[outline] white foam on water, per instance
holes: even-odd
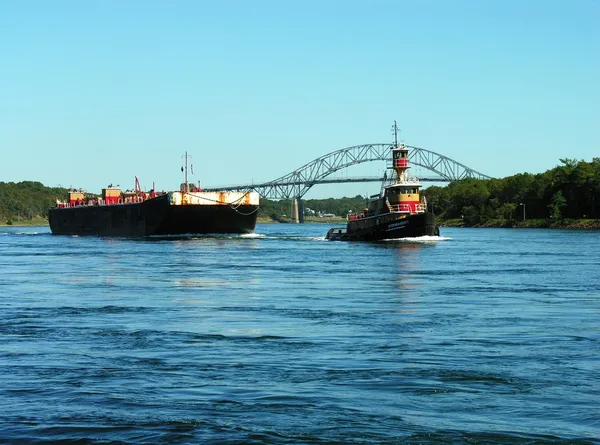
[[[16,232],[9,231],[5,232],[0,232],[0,235],[23,235],[27,236],[30,235],[38,235],[41,233],[39,232],[24,232],[20,231]]]
[[[244,234],[235,237],[239,238],[262,239],[275,240],[302,241],[326,241],[325,236],[311,237],[303,236],[295,234],[296,235],[288,234],[271,234],[271,235],[252,233],[254,234]]]
[[[441,241],[447,241],[453,239],[449,237],[435,236],[422,236],[420,237],[403,238],[391,239],[385,239],[382,241],[389,242],[415,243],[433,243]]]
[[[18,231],[20,232],[15,232],[9,233],[7,234],[16,235],[25,236],[34,235],[38,235],[41,233],[37,232],[24,232]]]

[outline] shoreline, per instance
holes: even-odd
[[[6,221],[0,221],[0,227],[49,227],[48,219],[36,219],[29,221],[15,221],[11,224],[7,224]],[[336,218],[326,219],[322,219],[313,219],[305,220],[305,223],[310,224],[325,224],[329,225],[338,224],[345,224],[346,219]],[[273,219],[269,217],[259,217],[257,220],[257,224],[296,224],[290,220],[283,219],[279,221]]]
[[[49,226],[48,220],[44,218],[35,218],[35,219],[24,221],[15,221],[13,220],[11,224],[7,224],[7,220],[0,221],[0,227],[40,227]]]
[[[572,229],[595,230],[600,230],[600,219],[567,219],[556,221],[541,219],[534,219],[522,221],[508,220],[493,220],[471,225],[465,224],[463,220],[459,219],[453,219],[449,220],[438,220],[439,227],[458,227],[481,228],[538,228],[561,229]]]
[[[438,224],[440,228],[449,227],[488,228],[536,228],[567,229],[600,230],[600,219],[565,219],[560,221],[556,221],[539,219],[533,219],[524,221],[506,220],[493,220],[477,224],[469,225],[460,219],[451,219],[447,220],[439,219]],[[47,219],[37,219],[29,221],[13,221],[13,224],[6,224],[6,221],[0,221],[0,227],[48,227],[49,224]],[[303,223],[308,224],[340,225],[346,223],[346,219],[338,218],[327,219],[325,220],[310,218]],[[257,219],[257,224],[296,224],[290,220],[274,220],[269,217],[263,217]]]

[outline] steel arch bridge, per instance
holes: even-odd
[[[324,155],[310,162],[286,175],[271,181],[259,184],[244,185],[214,188],[205,188],[206,191],[230,190],[257,191],[263,198],[272,199],[280,199],[301,198],[316,184],[333,182],[325,178],[333,173],[345,168],[362,163],[374,161],[390,160],[390,150],[395,146],[392,144],[376,143],[348,147]],[[466,166],[443,155],[419,147],[407,146],[409,150],[409,159],[412,164],[425,168],[439,175],[442,181],[454,181],[467,178],[489,179],[490,177]],[[346,181],[342,180],[338,182],[352,182],[352,179]]]

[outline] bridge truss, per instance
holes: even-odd
[[[319,183],[344,182],[356,182],[351,179],[343,180],[327,180],[326,177],[342,169],[366,162],[390,160],[393,144],[376,143],[349,147],[326,154],[310,162],[286,175],[271,181],[259,184],[244,185],[204,189],[208,191],[227,190],[256,191],[264,198],[271,199],[281,199],[300,198],[306,194],[310,188]],[[439,175],[441,181],[454,181],[467,178],[489,179],[490,177],[440,154],[419,147],[407,146],[409,150],[409,160],[413,165],[420,166]]]

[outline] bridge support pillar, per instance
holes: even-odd
[[[302,200],[299,198],[292,198],[291,209],[291,214],[292,220],[296,223],[304,223],[304,212]]]

